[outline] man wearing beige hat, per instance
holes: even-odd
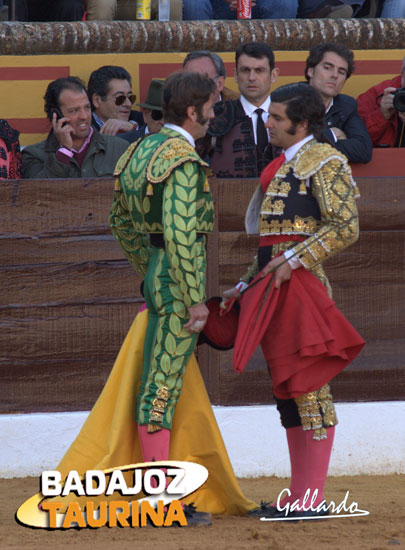
[[[129,143],[133,143],[143,136],[150,134],[158,133],[163,126],[162,95],[164,80],[156,79],[152,79],[149,87],[147,96],[144,102],[139,104],[142,112],[145,123],[141,128],[120,135],[120,138],[126,139]]]

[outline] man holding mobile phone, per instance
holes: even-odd
[[[49,84],[45,94],[45,111],[53,126],[46,140],[25,148],[22,155],[23,171],[23,178],[71,178],[107,176],[112,175],[117,160],[126,149],[128,145],[125,141],[115,137],[102,135],[93,129],[91,125],[91,107],[84,84],[77,77],[68,77],[55,80]]]

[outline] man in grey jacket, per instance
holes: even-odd
[[[71,77],[57,79],[49,84],[45,94],[45,111],[52,124],[52,128],[46,140],[25,148],[22,155],[23,173],[23,178],[71,178],[107,176],[112,175],[117,161],[128,146],[128,142],[116,137],[101,135],[91,127],[91,108],[84,84],[77,78]]]

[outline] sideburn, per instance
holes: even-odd
[[[197,121],[200,125],[204,126],[205,124],[209,122],[209,118],[204,118],[202,115],[202,106],[196,106],[197,116]]]

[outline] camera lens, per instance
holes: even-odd
[[[402,89],[397,89],[394,95],[393,101],[393,105],[396,110],[400,112],[405,112],[405,88],[400,88]]]

